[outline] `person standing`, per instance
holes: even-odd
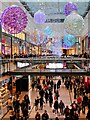
[[[42,115],[42,120],[49,120],[49,116],[46,110],[45,110],[43,114]]]
[[[40,113],[38,111],[35,116],[35,120],[40,120]]]

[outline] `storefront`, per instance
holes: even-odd
[[[85,36],[82,41],[82,53],[86,53],[85,52],[89,53],[90,49],[90,37],[89,36]]]
[[[22,32],[18,34],[13,34],[11,35],[6,32],[2,29],[2,38],[1,45],[2,57],[4,58],[5,57],[12,58],[14,54],[15,55],[23,54],[24,48],[24,46],[23,48],[26,39],[25,35],[26,34]]]

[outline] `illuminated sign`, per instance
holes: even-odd
[[[61,63],[48,63],[46,66],[46,68],[63,68],[63,64]]]
[[[12,36],[14,36],[22,40],[25,40],[25,34],[22,32],[18,34],[12,34]],[[2,32],[9,34],[7,33],[9,32],[6,32],[2,27]]]
[[[25,63],[17,62],[17,67],[20,68],[26,67],[29,66],[29,63]]]

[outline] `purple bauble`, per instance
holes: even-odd
[[[34,19],[35,23],[40,24],[41,24],[45,23],[46,19],[46,15],[42,12],[40,10],[38,11],[34,14]]]
[[[72,11],[77,11],[78,9],[77,10],[77,5],[71,2],[70,2],[66,4],[65,4],[64,9],[64,13],[67,17]]]
[[[21,32],[21,31],[25,29],[28,21],[26,13],[18,6],[14,5],[13,5],[9,7],[4,10],[1,16],[1,22],[2,26],[4,29],[6,31],[11,34],[17,34]]]

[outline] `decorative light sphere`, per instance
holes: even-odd
[[[44,34],[51,38],[52,38],[53,34],[53,30],[48,26],[44,29]]]
[[[75,37],[73,35],[67,34],[69,35],[64,36],[63,41],[64,39],[64,44],[68,47],[70,47],[74,45],[76,41]]]
[[[37,39],[36,44],[38,45],[43,44],[44,40],[44,34],[40,31],[38,29],[37,34]]]
[[[64,9],[64,13],[67,17],[72,11],[77,11],[78,10],[77,5],[71,2],[67,2],[69,3],[65,4]]]
[[[65,49],[69,49],[71,47],[66,45],[67,44],[63,44],[63,48]]]
[[[18,6],[14,5],[13,5],[9,7],[4,10],[1,16],[1,22],[2,26],[4,29],[6,31],[11,34],[17,34],[21,32],[21,31],[25,29],[28,21],[26,13]]]
[[[46,19],[46,17],[45,13],[44,13],[39,10],[40,11],[37,11],[34,15],[34,19],[35,23],[40,24],[41,24],[45,23]]]
[[[71,13],[71,14],[66,17],[64,21],[64,25],[65,29],[68,34],[76,35],[80,35],[82,32],[84,28],[84,19],[81,17],[83,16],[81,16],[74,11]]]

